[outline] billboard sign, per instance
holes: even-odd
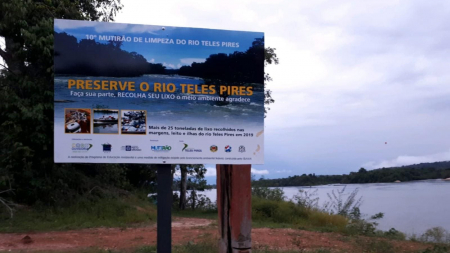
[[[56,19],[54,26],[54,62],[55,76],[54,83],[55,105],[54,135],[55,141],[55,162],[64,163],[160,163],[183,164],[263,164],[264,99],[264,33],[238,31],[94,22]]]

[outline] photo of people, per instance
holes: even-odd
[[[119,112],[118,110],[110,109],[94,109],[93,111],[94,115],[93,126],[94,134],[118,134],[119,132]]]
[[[144,110],[121,110],[121,133],[124,134],[138,134],[145,135],[146,133],[146,111]]]
[[[91,133],[91,110],[89,109],[78,109],[66,108],[65,111],[65,133],[74,133],[87,134]]]

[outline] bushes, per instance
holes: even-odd
[[[252,197],[252,219],[255,221],[269,221],[277,223],[295,223],[299,219],[303,218],[307,218],[307,210],[303,208],[296,206],[293,202],[277,201],[268,199],[264,199],[259,197]]]
[[[443,228],[441,227],[434,227],[429,229],[420,237],[420,241],[426,242],[441,243],[450,243],[450,233]]]
[[[349,221],[346,218],[340,215],[333,215],[311,207],[314,202],[304,201],[297,197],[297,203],[290,201],[284,201],[284,193],[282,189],[278,188],[273,189],[258,187],[252,189],[252,219],[256,222],[264,222],[293,225],[297,227],[303,227],[310,228],[315,227],[328,228],[334,230],[343,230]],[[304,205],[309,202],[308,206]]]
[[[252,190],[252,196],[258,197],[264,199],[278,201],[282,201],[285,199],[284,195],[284,191],[280,188],[273,188],[273,189],[265,187],[253,187]]]
[[[406,235],[403,233],[399,231],[394,228],[391,228],[390,230],[382,232],[382,236],[392,239],[400,240],[404,240],[406,239]]]
[[[423,253],[446,253],[450,252],[450,248],[445,246],[439,245],[434,245],[434,247],[433,248],[429,248],[422,252]]]
[[[328,231],[340,231],[350,235],[359,235],[389,237],[395,239],[404,239],[406,235],[394,229],[385,232],[376,230],[377,220],[383,218],[384,214],[380,213],[374,215],[367,219],[364,219],[359,208],[362,203],[362,197],[357,197],[358,189],[356,189],[350,193],[345,192],[345,187],[340,190],[333,191],[328,195],[329,199],[321,209],[318,204],[317,191],[308,192],[310,191],[299,190],[299,194],[295,195],[292,200],[284,201],[284,191],[280,188],[272,188],[255,187],[252,191],[253,220],[257,222],[288,223],[298,227],[302,227],[309,228],[313,227]]]
[[[74,229],[96,227],[110,227],[127,226],[134,223],[151,222],[156,221],[156,208],[146,200],[140,199],[133,196],[123,197],[119,198],[115,197],[102,197],[87,196],[77,199],[72,205],[65,207],[49,207],[45,205],[35,205],[32,210],[23,208],[17,211],[14,219],[4,216],[0,216],[0,232],[13,232],[59,230]]]
[[[311,225],[321,227],[333,227],[337,229],[339,231],[343,231],[348,223],[348,219],[342,216],[338,215],[332,215],[322,211],[317,211],[311,210],[311,211],[308,216]]]
[[[308,208],[313,208],[318,209],[319,207],[318,203],[319,199],[317,196],[317,193],[318,189],[315,190],[311,192],[312,191],[307,191],[300,189],[299,192],[299,194],[293,196],[293,201],[295,201],[297,205],[302,206]]]
[[[324,208],[323,206],[324,211],[329,213],[342,215],[354,219],[360,219],[360,215],[359,208],[362,203],[362,197],[356,198],[358,192],[358,188],[357,188],[349,194],[347,198],[344,197],[348,194],[345,193],[346,187],[344,187],[340,190],[335,191],[333,189],[332,192],[327,194],[328,195],[329,201],[325,203]]]

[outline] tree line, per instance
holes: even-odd
[[[208,80],[211,84],[234,85],[243,85],[253,83],[264,84],[264,38],[256,38],[251,47],[245,52],[235,52],[229,55],[222,53],[210,55],[204,63],[193,63],[189,66],[183,66],[178,70],[169,70],[160,63],[150,63],[140,54],[136,52],[129,52],[122,49],[123,41],[109,41],[106,43],[99,43],[94,40],[82,39],[78,42],[77,38],[64,32],[60,33],[54,31],[54,40],[55,38],[54,51],[55,73],[66,75],[103,76],[128,77],[139,76],[146,74],[176,74],[203,78]]]
[[[450,178],[450,162],[438,162],[434,163],[428,163],[399,167],[384,168],[372,170],[367,170],[361,167],[358,172],[352,172],[348,174],[336,175],[324,175],[306,174],[291,176],[286,178],[274,179],[266,179],[262,178],[253,182],[253,186],[268,187],[303,186],[308,186],[332,184],[374,183],[385,183],[394,182],[398,180],[402,182],[408,181],[432,179],[441,179]]]
[[[55,74],[73,75],[126,77],[140,76],[146,74],[166,74],[166,67],[159,63],[149,63],[142,55],[135,52],[129,52],[122,49],[123,41],[109,41],[105,44],[97,42],[94,40],[83,39],[78,42],[77,38],[66,33],[60,33],[54,32],[55,41],[54,48]]]
[[[178,74],[180,75],[198,77],[208,80],[208,83],[215,84],[240,85],[244,85],[253,83],[264,84],[264,38],[256,38],[249,49],[244,52],[236,52],[229,54],[220,53],[211,55],[202,63],[193,63],[189,66],[182,66],[179,70]]]

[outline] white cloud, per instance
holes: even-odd
[[[194,62],[198,63],[202,63],[206,61],[206,59],[204,58],[183,58],[181,59],[180,60],[181,64],[186,65],[190,65]]]
[[[152,59],[148,61],[151,63],[154,63],[155,61],[155,59],[153,57]]]
[[[129,25],[128,29],[127,27],[127,32],[136,33],[144,33],[157,34],[156,31],[161,31],[163,27],[159,26],[155,26],[141,25]]]
[[[175,69],[175,65],[173,64],[167,63],[165,62],[164,61],[162,65],[168,68],[170,68]]]
[[[79,28],[86,27],[93,27],[98,24],[98,22],[88,21],[78,22],[74,22],[70,20],[56,20],[54,24],[55,27],[60,29],[62,30]]]
[[[131,27],[130,28],[128,24],[114,23],[98,23],[98,24],[94,26],[95,31],[100,33],[107,32],[128,32],[128,31]]]
[[[288,170],[282,169],[284,170],[277,170],[274,172],[279,173],[291,173],[292,171],[293,170]]]
[[[267,170],[259,170],[252,168],[251,169],[251,173],[257,175],[265,175],[269,174],[269,171]]]
[[[207,171],[205,175],[205,177],[216,177],[216,168],[214,167],[207,167]],[[251,173],[257,175],[265,175],[269,174],[269,171],[267,170],[260,170],[253,168],[251,168]]]
[[[115,32],[138,33],[145,33],[156,34],[156,31],[161,31],[161,26],[140,25],[136,24],[117,23],[111,22],[106,23],[102,22],[85,21],[79,22],[75,22],[68,20],[59,20],[55,22],[55,27],[56,27],[62,30],[79,28],[94,27],[95,31],[100,33],[105,32]]]
[[[363,167],[370,169],[376,169],[386,167],[384,168],[391,167],[395,167],[423,163],[429,163],[441,161],[450,161],[450,149],[449,151],[438,153],[426,155],[418,156],[412,156],[406,155],[398,156],[397,158],[389,160],[385,160],[380,162],[376,162],[372,161],[364,164]]]
[[[207,170],[205,174],[205,177],[216,177],[216,168],[214,167],[206,167]]]
[[[216,168],[214,167],[206,167],[207,171],[206,169],[205,177],[216,177]],[[181,171],[178,169],[177,169],[174,174],[174,179],[180,179],[181,177]]]

